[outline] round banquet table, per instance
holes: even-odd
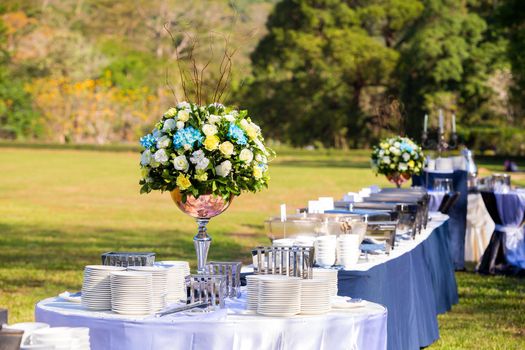
[[[118,315],[109,311],[88,311],[79,304],[63,301],[58,298],[50,298],[39,302],[35,308],[35,321],[48,323],[53,327],[57,326],[90,327],[91,350],[101,350],[106,349],[117,350],[210,349],[314,349],[385,350],[387,346],[387,310],[381,305],[368,302],[362,307],[333,311],[325,315],[307,316],[300,315],[288,318],[268,317],[248,314],[244,311],[245,294],[240,300],[227,302],[227,308],[212,313],[195,316],[189,316],[179,313],[157,318],[150,316],[143,317]]]

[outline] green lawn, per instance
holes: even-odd
[[[139,195],[138,155],[134,153],[63,150],[23,149],[0,148],[0,306],[9,308],[11,322],[32,320],[34,302],[66,290],[80,290],[83,265],[99,263],[101,253],[113,250],[137,250],[156,251],[158,259],[186,259],[194,263],[194,253],[191,241],[195,230],[195,223],[176,209],[168,194]],[[270,189],[256,195],[246,194],[236,199],[226,213],[210,222],[209,231],[214,239],[210,255],[211,259],[246,259],[252,246],[266,241],[263,224],[264,219],[279,212],[279,203],[287,203],[289,209],[304,206],[308,199],[323,196],[341,197],[342,192],[356,190],[368,184],[387,185],[383,177],[375,177],[369,169],[368,151],[339,152],[335,151],[315,152],[284,150],[272,164]],[[525,349],[525,281],[521,279],[498,277],[484,277],[469,273],[457,273],[461,302],[439,320],[442,339],[431,349]],[[498,163],[482,164],[483,173],[498,170]],[[516,184],[525,185],[525,177],[518,174]]]

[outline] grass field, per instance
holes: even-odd
[[[155,251],[159,260],[178,259],[194,260],[192,240],[196,224],[176,209],[168,194],[139,195],[139,174],[137,153],[0,148],[0,306],[9,308],[11,322],[32,320],[34,302],[66,290],[80,290],[83,265],[99,263],[101,253],[113,250],[132,250]],[[266,241],[263,225],[264,218],[278,213],[280,203],[287,203],[289,208],[304,206],[308,199],[324,196],[340,197],[343,192],[355,190],[369,184],[388,185],[382,177],[375,177],[369,169],[368,151],[339,152],[333,151],[315,152],[284,150],[272,164],[270,189],[256,195],[246,194],[236,199],[225,214],[212,220],[208,228],[214,240],[210,254],[211,259],[247,259],[250,248]],[[461,303],[439,318],[441,338],[431,349],[525,349],[525,280],[505,277],[486,277],[463,272],[457,274]],[[501,163],[491,161],[481,164],[482,174],[499,169]],[[525,186],[525,175],[512,175],[518,185]]]

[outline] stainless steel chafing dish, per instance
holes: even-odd
[[[302,214],[288,216],[286,221],[281,221],[281,217],[273,217],[265,221],[265,227],[267,235],[271,240],[286,238],[315,237],[323,235],[336,235],[353,233],[358,234],[363,238],[366,231],[366,223],[363,216],[356,214],[336,214],[332,213],[320,214],[310,214],[304,213]]]
[[[368,224],[366,237],[370,237],[376,240],[385,242],[386,253],[388,254],[393,249],[394,249],[396,237],[397,221],[376,221],[374,222],[369,222]]]

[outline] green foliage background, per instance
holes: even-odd
[[[525,60],[522,54],[525,48],[525,4],[519,0],[247,0],[149,1],[67,0],[61,1],[5,0],[0,7],[0,137],[88,143],[133,142],[138,131],[149,129],[162,111],[174,103],[172,87],[179,100],[184,99],[176,61],[178,55],[183,68],[189,69],[194,58],[199,69],[211,61],[204,75],[205,99],[212,103],[213,89],[220,77],[221,54],[226,40],[236,50],[229,91],[223,102],[249,109],[255,121],[265,125],[265,133],[274,140],[292,145],[346,148],[368,147],[385,135],[401,133],[419,140],[424,114],[429,114],[431,130],[437,127],[437,109],[444,108],[448,124],[453,113],[457,116],[460,141],[470,147],[505,154],[525,155]],[[84,107],[58,99],[51,104],[42,103],[49,97],[31,86],[55,88],[54,82],[72,85],[103,78],[112,94],[122,97],[121,104],[131,104],[124,97],[131,97],[144,117],[122,119],[122,106],[113,108],[104,129],[113,134],[103,137],[81,135],[78,130],[96,128],[74,116]],[[190,38],[198,38],[198,47],[192,57]],[[98,87],[78,94],[94,94],[102,88]],[[172,41],[163,26],[169,27],[174,36]],[[53,139],[59,131],[64,135]],[[86,112],[96,115],[100,110]]]

